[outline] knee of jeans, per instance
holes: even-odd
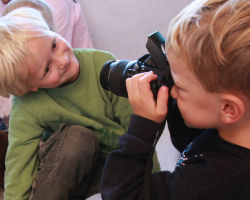
[[[99,150],[99,142],[97,137],[94,132],[84,127],[75,125],[71,125],[71,127],[69,128],[65,143],[67,147],[67,148],[63,150],[67,151],[67,152],[64,157],[64,161],[65,159],[70,163],[76,163],[76,162],[80,164],[88,162],[92,163],[96,160]]]

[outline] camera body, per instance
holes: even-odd
[[[162,85],[167,85],[170,90],[174,83],[171,74],[169,64],[166,57],[164,49],[165,45],[165,39],[159,32],[155,32],[148,36],[148,40],[146,46],[149,53],[141,57],[137,61],[123,60],[116,60],[118,61],[112,60],[108,61],[104,64],[100,73],[100,82],[103,88],[110,91],[119,96],[128,97],[126,86],[126,79],[136,74],[145,72],[152,71],[157,75],[157,80],[151,82],[151,89],[155,98],[157,97],[157,93],[159,89]]]

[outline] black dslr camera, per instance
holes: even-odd
[[[118,61],[111,60],[106,62],[103,67],[100,73],[100,82],[103,88],[112,92],[119,96],[128,97],[127,93],[126,84],[126,79],[136,74],[144,72],[153,71],[158,76],[157,80],[151,82],[151,89],[153,93],[155,98],[157,97],[157,93],[159,89],[163,84],[169,87],[170,90],[173,85],[173,80],[171,75],[170,70],[169,64],[166,58],[165,51],[163,50],[165,45],[165,39],[159,32],[155,32],[148,36],[148,40],[146,46],[149,53],[143,56],[136,61],[124,60],[116,60]]]

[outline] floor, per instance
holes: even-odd
[[[156,147],[157,152],[161,167],[161,170],[167,170],[171,171],[174,169],[175,165],[176,162],[179,156],[179,155],[178,151],[174,148],[170,141],[170,139],[167,127],[165,127],[164,131],[160,139],[159,139],[158,143]],[[88,198],[87,200],[101,200],[101,197],[99,193]],[[0,200],[3,200],[2,193],[3,195],[3,191],[0,188]]]

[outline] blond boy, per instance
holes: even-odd
[[[112,152],[107,161],[103,176],[101,193],[104,200],[127,199],[145,199],[145,190],[152,192],[147,194],[146,199],[156,199],[186,200],[197,199],[201,200],[222,199],[232,200],[239,199],[250,199],[249,189],[250,169],[250,33],[250,0],[195,0],[189,5],[174,19],[170,25],[167,38],[166,53],[170,66],[173,79],[175,83],[171,91],[171,96],[177,100],[178,108],[181,114],[180,118],[169,119],[169,115],[178,117],[178,110],[168,110],[167,104],[168,98],[168,88],[164,86],[160,88],[156,103],[150,90],[150,82],[158,77],[151,72],[136,75],[127,80],[127,86],[129,99],[133,108],[134,114],[131,119],[128,133],[122,136],[120,140],[121,150]],[[166,171],[150,175],[151,188],[144,188],[145,168],[148,156],[152,150],[157,131],[168,113],[168,124],[171,128],[172,137],[188,134],[194,128],[201,131],[206,130],[186,146],[173,172]],[[116,171],[111,166],[115,166],[120,169]]]
[[[117,139],[126,131],[131,111],[128,101],[103,90],[99,82],[99,74],[104,62],[115,58],[110,53],[92,49],[72,49],[68,42],[58,34],[50,30],[47,24],[38,10],[31,8],[24,7],[15,9],[4,16],[0,20],[0,38],[1,42],[0,65],[0,95],[7,97],[10,94],[14,95],[13,104],[10,120],[9,137],[9,144],[6,158],[5,187],[4,200],[49,199],[57,200],[76,199],[83,199],[99,191],[99,182],[105,157],[109,151],[117,147]],[[38,145],[42,139],[42,145]]]

